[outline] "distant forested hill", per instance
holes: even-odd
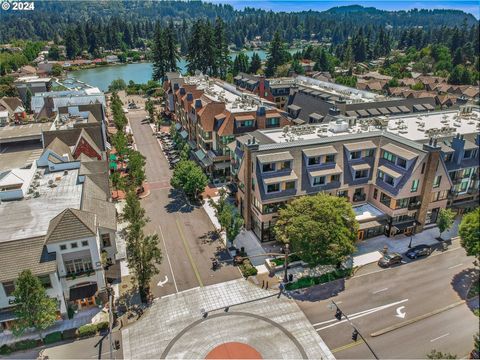
[[[329,39],[334,45],[342,43],[361,29],[364,34],[375,37],[380,28],[388,27],[393,39],[399,40],[407,29],[420,28],[426,33],[422,42],[429,42],[439,29],[443,31],[447,28],[462,27],[470,29],[479,24],[473,15],[455,10],[430,10],[384,11],[369,7],[355,6],[336,7],[323,12],[311,11],[284,13],[278,13],[251,8],[239,11],[228,5],[204,3],[200,1],[78,1],[60,1],[36,0],[34,11],[0,11],[0,43],[6,43],[17,39],[40,40],[64,39],[69,29],[73,29],[80,41],[86,40],[107,48],[123,46],[129,48],[145,45],[142,39],[151,39],[156,21],[166,24],[170,20],[174,21],[181,47],[185,51],[191,25],[197,18],[207,18],[212,20],[219,15],[226,22],[229,41],[240,47],[247,41],[261,35],[263,41],[269,41],[277,29],[286,41],[291,42],[296,39]]]

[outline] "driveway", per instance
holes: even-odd
[[[150,194],[141,201],[150,220],[146,227],[146,233],[157,233],[159,237],[159,245],[162,251],[163,259],[160,269],[160,274],[154,277],[150,288],[156,298],[184,290],[240,278],[239,270],[231,265],[224,263],[221,268],[214,271],[211,268],[211,261],[216,257],[222,260],[228,260],[229,256],[220,240],[212,236],[215,229],[208,216],[201,206],[195,207],[190,205],[186,202],[182,192],[171,188],[170,183],[171,172],[169,165],[149,124],[141,121],[146,117],[147,113],[143,109],[129,111],[127,115],[135,140],[137,148],[146,158],[146,174]]]

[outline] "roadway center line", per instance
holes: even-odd
[[[176,224],[181,238],[184,246],[185,252],[186,252],[192,267],[195,274],[200,287],[204,286],[202,281],[198,270],[191,253],[189,248],[185,237],[179,222],[177,218],[176,220]]]
[[[448,269],[453,269],[463,265],[463,263],[458,264],[453,266],[448,267]]]
[[[395,306],[408,301],[408,299],[403,299],[403,300],[369,309],[357,313],[351,314],[347,314],[350,320],[353,320],[364,316],[369,315],[382,310]],[[337,325],[348,321],[346,319],[339,321],[336,319],[332,319],[326,321],[314,324],[313,323],[314,328],[316,326],[327,324],[333,322],[335,323],[331,324],[330,324],[317,329],[316,330],[317,332]]]
[[[432,342],[433,342],[449,335],[449,333],[445,333],[447,334],[444,334],[438,337],[431,340],[429,341]]]
[[[164,237],[163,232],[160,225],[158,225],[162,239],[165,251],[165,252],[170,269],[172,276],[176,292],[179,293],[173,270],[166,245]]]
[[[384,291],[388,290],[388,288],[385,288],[372,292],[372,294],[377,294]]]

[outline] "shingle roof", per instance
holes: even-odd
[[[98,226],[109,229],[113,230],[117,230],[116,213],[116,209],[114,204],[110,202],[101,199],[97,199],[92,197],[87,196],[82,199],[82,210],[87,211],[93,213],[97,215]]]
[[[52,151],[56,154],[62,157],[66,155],[69,161],[73,160],[72,151],[71,153],[70,147],[63,142],[63,141],[58,138],[55,138],[46,148],[51,150]]]
[[[87,133],[99,149],[105,150],[103,142],[102,133],[100,125],[93,124],[83,128],[75,128],[71,129],[61,130],[44,131],[43,136],[44,146],[47,147],[56,137],[63,141],[66,145],[71,146],[75,146],[83,129]]]
[[[44,237],[34,237],[25,239],[6,242],[0,242],[0,254],[2,254],[2,260],[0,263],[0,282],[15,280],[21,271],[26,269],[30,269],[34,275],[39,275],[48,274],[56,271],[56,253],[48,253],[44,244]]]
[[[79,136],[75,145],[76,148],[80,142],[82,138],[87,142],[96,153],[101,155],[101,150],[93,140],[92,138],[85,129],[86,128],[82,128]]]
[[[93,161],[81,162],[81,163],[79,171],[79,175],[98,174],[104,174],[108,173],[108,162],[102,160],[100,161],[96,160],[98,161]]]
[[[303,150],[303,153],[308,157],[320,156],[330,154],[337,154],[337,151],[334,146],[325,146],[321,147],[311,148]]]
[[[46,243],[61,242],[61,241],[78,239],[93,236],[96,234],[96,218],[95,214],[85,211],[68,208],[51,220],[45,239]]]
[[[361,150],[368,149],[376,148],[376,145],[371,141],[361,141],[363,142],[348,143],[344,144],[345,147],[349,152]]]
[[[274,153],[262,155],[257,156],[257,160],[258,159],[260,163],[269,163],[273,162],[286,161],[293,160],[293,156],[288,152],[280,152],[278,153]]]
[[[394,154],[403,158],[407,160],[411,160],[419,156],[418,155],[418,154],[412,152],[406,149],[400,147],[391,143],[384,145],[381,148],[384,150]]]

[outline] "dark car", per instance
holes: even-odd
[[[397,253],[388,253],[390,254],[385,254],[383,257],[378,260],[378,265],[381,267],[385,267],[383,268],[389,267],[395,264],[400,264],[402,261],[402,255],[401,255]]]
[[[425,244],[422,244],[415,246],[408,250],[405,255],[409,258],[411,259],[415,259],[419,257],[426,256],[430,255],[431,254],[433,250],[431,246]]]

